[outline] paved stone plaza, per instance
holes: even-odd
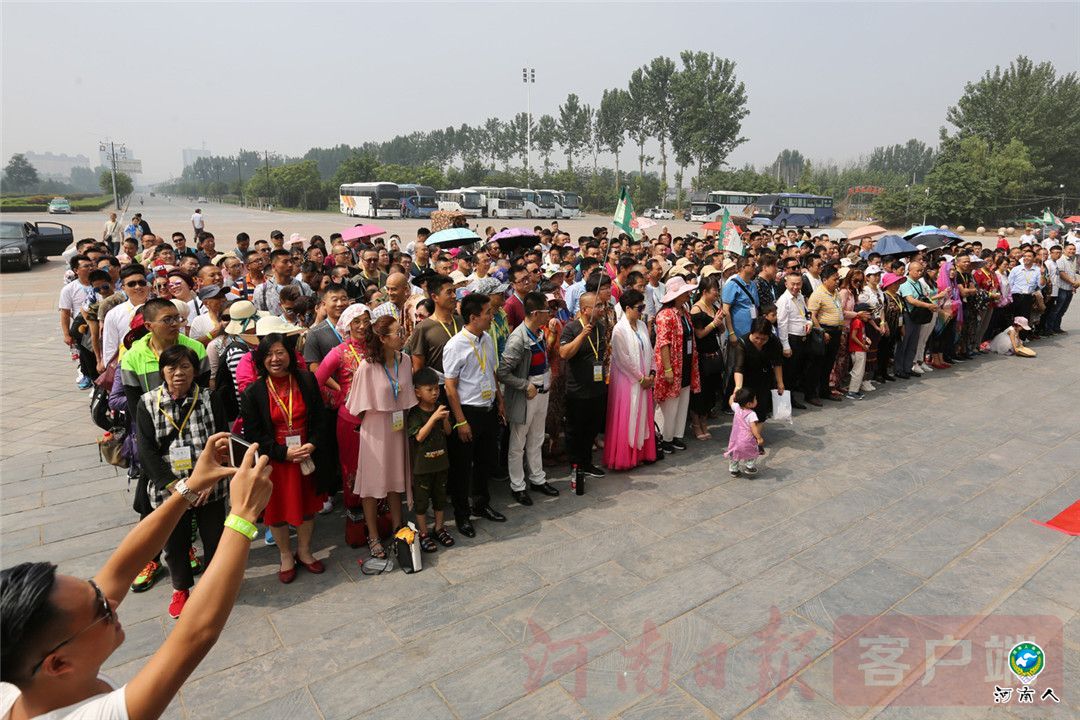
[[[318,518],[314,546],[329,570],[284,587],[275,578],[278,552],[257,540],[236,608],[217,645],[188,681],[167,717],[326,718],[860,718],[1076,717],[1080,682],[1080,542],[1030,522],[1048,519],[1080,497],[1079,312],[1071,311],[1065,321],[1072,334],[1036,344],[1038,360],[985,357],[915,382],[889,384],[865,401],[798,413],[793,424],[766,427],[769,452],[757,480],[729,478],[722,456],[728,424],[714,425],[714,439],[692,443],[676,460],[590,482],[585,497],[571,495],[560,469],[555,483],[564,493],[527,509],[511,504],[508,488],[499,487],[493,504],[510,517],[508,523],[477,522],[478,537],[424,558],[425,571],[415,576],[362,577],[357,562],[366,552],[344,546],[341,511]],[[125,474],[99,462],[84,393],[74,389],[74,368],[60,345],[54,312],[16,306],[24,294],[40,292],[51,308],[58,287],[58,262],[22,276],[4,275],[0,318],[0,506],[2,564],[54,560],[65,573],[90,576],[133,525]],[[848,702],[839,686],[857,671],[839,659],[852,635],[834,631],[834,621],[845,616],[914,617],[922,631],[977,633],[981,615],[1057,617],[1065,628],[1060,706],[904,707],[904,686],[918,687],[925,677],[921,668],[902,681],[893,707],[866,707]],[[105,667],[111,677],[128,680],[157,648],[174,623],[166,613],[170,588],[166,577],[148,593],[128,596],[120,611],[128,639]],[[1048,671],[1061,673],[1061,658],[1048,653]],[[962,616],[960,632],[940,616]],[[970,657],[982,681],[984,657]]]

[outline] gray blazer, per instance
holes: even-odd
[[[526,405],[527,403],[526,390],[529,384],[528,375],[532,353],[532,344],[523,322],[509,335],[497,371],[497,378],[504,386],[503,395],[507,421],[512,424],[525,424],[527,415]]]

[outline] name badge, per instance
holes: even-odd
[[[688,339],[685,344],[686,346],[685,354],[687,355],[691,355],[692,353],[692,341]]]
[[[480,394],[482,400],[489,401],[493,399],[494,395],[494,391],[489,380],[485,378],[480,384]]]
[[[750,309],[749,307],[750,316],[752,320],[756,319],[758,316],[758,310],[755,305],[751,304]]]
[[[175,446],[170,448],[170,462],[171,468],[174,473],[188,472],[193,468],[192,455],[192,448],[188,446]]]
[[[603,382],[603,364],[593,364],[593,382]]]
[[[301,438],[299,434],[285,435],[285,446],[288,448],[297,448],[301,446]]]
[[[401,409],[397,411],[393,411],[391,415],[391,429],[394,431],[401,431],[404,426],[404,413]]]

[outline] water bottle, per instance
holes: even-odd
[[[577,464],[572,464],[569,476],[569,486],[572,491],[576,492],[577,482]]]
[[[581,469],[575,466],[575,479],[574,486],[575,494],[580,496],[585,494],[585,476]]]

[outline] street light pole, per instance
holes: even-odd
[[[241,157],[243,150],[241,148],[237,156],[238,184],[238,202],[239,206],[243,207],[242,173],[241,166]]]
[[[1061,192],[1061,203],[1059,213],[1063,217],[1065,213],[1065,185],[1062,183],[1058,185]]]
[[[103,141],[99,143],[99,151],[104,152],[108,147],[111,172],[112,185],[114,200],[114,207],[119,211],[120,207],[118,197],[116,181],[116,151],[115,142],[111,141],[107,143]],[[126,156],[126,146],[121,143],[121,153]]]
[[[531,149],[531,127],[532,123],[531,110],[531,90],[530,86],[535,83],[535,68],[523,68],[522,71],[523,82],[526,88],[527,104],[527,147],[525,169],[526,185],[530,185]]]

